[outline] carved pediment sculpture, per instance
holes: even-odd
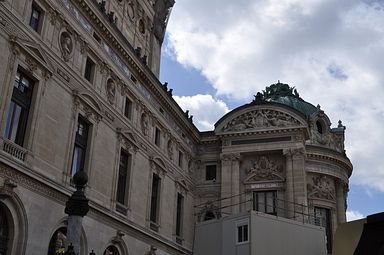
[[[332,184],[330,179],[325,176],[318,176],[312,178],[313,182],[313,185],[309,184],[308,183],[308,187],[309,197],[316,198],[318,198],[330,200],[335,200],[335,190]]]
[[[233,119],[223,127],[222,131],[226,132],[227,131],[235,131],[254,130],[273,127],[288,127],[297,126],[301,124],[298,120],[291,116],[285,113],[273,110],[267,109],[259,109],[257,110],[251,111],[241,115]]]
[[[268,180],[280,180],[278,181],[284,180],[284,178],[281,167],[278,166],[274,161],[269,159],[265,156],[261,156],[258,160],[254,161],[253,166],[248,170],[248,174],[244,181],[244,183],[249,183]]]

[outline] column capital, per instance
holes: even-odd
[[[221,154],[221,157],[220,157],[222,161],[238,161],[240,158],[240,153],[229,153],[225,154]]]
[[[298,157],[300,156],[304,156],[306,152],[304,147],[299,147],[301,148],[292,148],[284,149],[283,151],[283,155],[285,155],[287,157],[294,156]]]

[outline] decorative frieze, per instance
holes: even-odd
[[[233,119],[222,128],[222,132],[236,131],[255,130],[260,129],[282,127],[289,127],[300,126],[301,122],[289,115],[285,113],[274,110],[266,109],[258,109],[256,110],[250,111],[239,116]]]
[[[9,184],[7,189],[16,189],[15,185],[24,187],[40,194],[54,199],[60,201],[63,205],[67,201],[68,197],[62,193],[49,187],[36,179],[37,178],[32,178],[26,175],[21,173],[17,170],[11,168],[0,163],[0,177],[10,180]]]

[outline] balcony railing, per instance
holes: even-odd
[[[7,153],[16,158],[22,161],[25,161],[28,151],[24,148],[20,146],[5,138],[2,138],[2,150]]]

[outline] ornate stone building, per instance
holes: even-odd
[[[0,50],[2,57],[0,68],[0,255],[40,254],[63,254],[67,231],[67,216],[64,212],[65,203],[74,190],[72,178],[77,171],[85,170],[89,177],[86,194],[90,201],[90,210],[83,222],[80,253],[84,255],[93,250],[98,254],[192,254],[195,222],[253,209],[281,216],[322,224],[328,228],[330,237],[340,221],[345,221],[346,194],[352,167],[344,152],[344,128],[340,122],[337,128],[331,128],[331,122],[321,109],[304,101],[289,86],[280,83],[270,86],[251,103],[240,107],[227,114],[217,122],[214,131],[199,133],[188,113],[184,113],[172,98],[172,90],[158,81],[161,45],[173,0],[115,0],[107,1],[85,0],[0,0]]]

